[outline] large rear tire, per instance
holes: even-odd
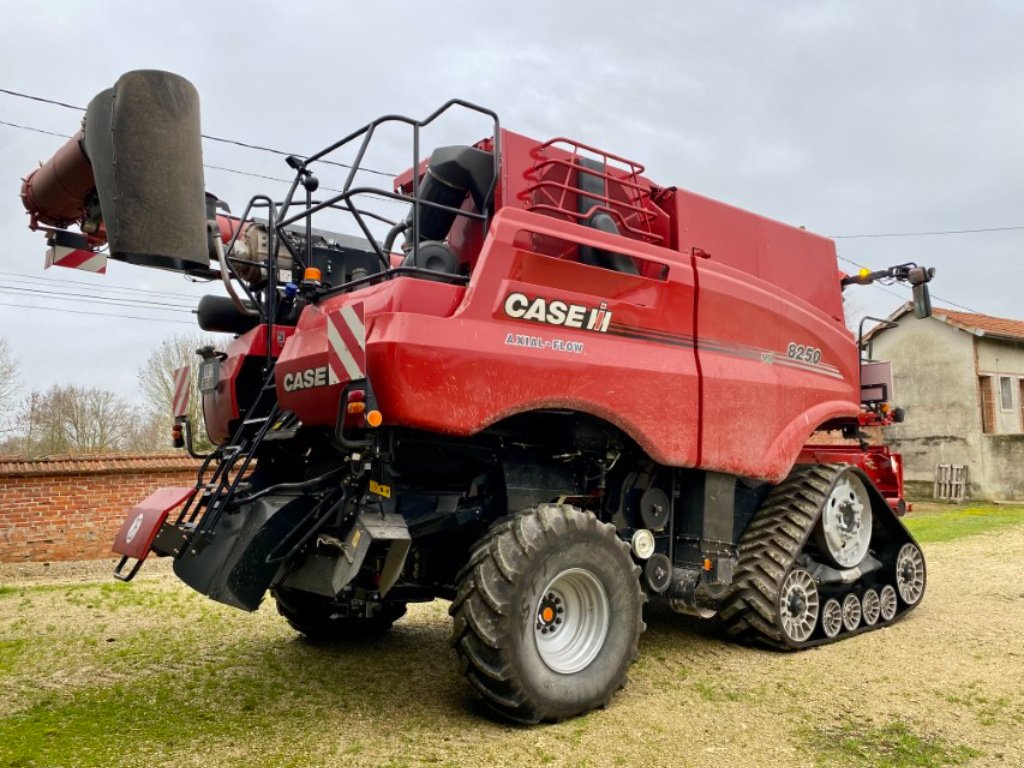
[[[614,527],[573,506],[548,504],[519,513],[499,523],[476,545],[469,562],[458,577],[458,593],[449,611],[454,619],[453,645],[461,661],[463,672],[491,708],[507,718],[526,723],[561,720],[605,706],[626,681],[627,669],[638,654],[638,640],[645,627],[642,617],[644,598],[639,581],[640,569],[633,563],[628,545],[617,537]]]
[[[291,627],[312,641],[322,643],[332,643],[377,637],[386,633],[396,621],[406,613],[406,604],[398,602],[382,604],[378,613],[368,617],[362,616],[342,615],[340,608],[327,597],[293,589],[279,588],[273,592],[279,613],[284,617]]]

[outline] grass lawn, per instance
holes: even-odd
[[[988,505],[973,505],[951,506],[926,503],[915,504],[914,511],[902,518],[905,524],[918,541],[924,544],[950,541],[962,536],[996,530],[1009,525],[1024,523],[1024,506]]]
[[[608,710],[542,728],[521,728],[492,720],[474,703],[448,649],[449,622],[443,601],[415,608],[388,639],[329,647],[303,642],[277,615],[271,603],[251,615],[208,601],[166,575],[150,573],[134,583],[56,581],[31,585],[0,585],[0,768],[159,766],[218,768],[374,766],[534,766],[597,768],[623,766],[784,765],[796,768],[870,766],[877,768],[1003,764],[1002,743],[1024,743],[1024,692],[992,690],[1021,671],[1006,654],[1024,630],[1024,613],[1013,613],[1020,581],[989,581],[976,601],[986,616],[996,616],[991,639],[979,643],[973,633],[952,649],[957,665],[935,661],[959,639],[945,617],[970,610],[944,604],[962,585],[945,592],[940,578],[920,613],[892,628],[803,654],[777,654],[732,644],[684,617],[653,615],[629,684]],[[1019,544],[1024,507],[918,505],[904,522],[935,556],[937,575],[955,573],[964,556],[959,545],[941,545],[961,536],[977,561],[998,575],[1006,540],[972,535],[1000,530]],[[953,677],[935,680],[934,664]]]

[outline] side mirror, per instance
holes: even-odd
[[[922,319],[932,316],[932,310],[929,289],[926,283],[913,284],[913,305],[915,317]]]

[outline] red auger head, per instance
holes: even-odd
[[[207,216],[203,176],[198,94],[192,84],[180,76],[160,71],[144,70],[125,73],[112,88],[99,93],[89,104],[81,130],[49,160],[23,180],[21,198],[31,217],[30,227],[38,229],[40,224],[62,229],[75,222],[93,242],[105,238],[110,248],[110,257],[130,263],[179,271],[190,271],[209,268]]]

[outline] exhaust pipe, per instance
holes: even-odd
[[[21,199],[31,215],[33,228],[39,223],[62,227],[76,220],[90,237],[107,240],[111,258],[134,264],[184,272],[208,270],[209,256],[198,93],[189,81],[171,73],[141,69],[124,74],[113,87],[98,94],[88,105],[82,132],[65,145],[54,157],[24,180]]]

